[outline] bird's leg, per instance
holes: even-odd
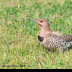
[[[59,53],[59,57],[61,57],[64,52],[63,48],[60,48],[58,49]]]
[[[53,51],[51,48],[50,50],[51,54]]]

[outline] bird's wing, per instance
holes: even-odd
[[[72,36],[68,35],[63,35],[62,34],[61,39],[63,39],[67,42],[72,42]]]
[[[55,39],[55,38],[62,41],[63,40],[67,42],[72,42],[72,36],[68,35],[61,34],[57,33],[53,34],[55,33],[50,33],[46,36],[47,38],[51,37]]]
[[[47,35],[45,39],[45,45],[46,47],[55,48],[65,48],[69,47],[72,41],[72,36],[66,35],[59,35],[50,33],[50,34]]]

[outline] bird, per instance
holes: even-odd
[[[38,34],[38,38],[39,42],[47,48],[51,50],[51,51],[54,50],[58,50],[59,52],[59,54],[63,54],[64,52],[64,50],[68,49],[72,44],[72,36],[70,35],[63,34],[61,33],[55,32],[51,30],[49,22],[45,19],[32,19],[28,18],[28,20],[32,21],[38,24],[38,25],[40,29],[40,33]]]

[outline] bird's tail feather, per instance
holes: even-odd
[[[72,45],[72,41],[70,44]]]
[[[72,45],[72,42],[66,42],[66,46],[63,48],[66,49]]]

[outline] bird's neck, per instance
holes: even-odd
[[[53,31],[49,28],[42,28],[40,31],[39,36],[43,37],[49,33]]]

